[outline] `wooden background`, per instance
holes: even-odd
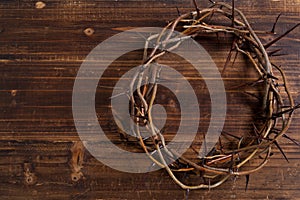
[[[176,6],[183,13],[194,8],[191,0],[96,0],[45,0],[45,8],[36,9],[36,1],[28,0],[0,0],[0,193],[1,199],[184,199],[187,195],[169,177],[164,170],[145,174],[129,174],[116,171],[103,165],[85,151],[83,169],[84,179],[74,183],[71,179],[71,170],[70,165],[72,144],[79,140],[73,121],[71,104],[73,83],[80,65],[89,52],[102,41],[128,27],[164,26],[166,22],[177,16]],[[289,160],[288,164],[277,149],[266,167],[251,176],[248,191],[244,190],[246,177],[238,177],[235,181],[231,179],[216,189],[191,191],[188,199],[300,199],[300,148],[283,138],[280,143]],[[294,0],[241,0],[236,2],[236,6],[244,12],[255,29],[270,30],[276,17],[279,13],[283,14],[276,29],[278,35],[300,21],[300,0]],[[288,77],[292,93],[296,103],[300,103],[300,27],[274,45],[273,50],[280,47],[284,56],[271,58],[276,64],[282,65]],[[229,99],[229,108],[225,128],[228,131],[246,132],[250,127],[247,123],[253,114],[246,109],[249,101],[243,97],[238,102],[231,98],[239,90],[229,91],[235,80],[244,81],[239,72],[234,70],[224,76]],[[229,49],[203,40],[204,47],[211,53],[214,60],[221,69]],[[300,112],[296,111],[293,123],[288,133],[292,137],[299,140]],[[36,178],[33,185],[27,184],[24,172],[28,166]],[[88,36],[83,32],[87,27],[96,30],[92,36]],[[208,1],[198,0],[199,8],[208,6]],[[271,40],[272,36],[262,36],[263,43]],[[118,134],[114,140],[119,141]]]

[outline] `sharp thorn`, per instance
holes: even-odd
[[[153,162],[150,166],[149,169],[150,167],[150,169],[156,165],[157,164]]]
[[[232,134],[225,131],[222,131],[221,134],[230,136],[236,139],[240,140],[241,138]]]
[[[290,108],[292,106],[286,106],[288,105],[285,106],[281,106],[281,108]]]
[[[251,86],[252,86],[252,87],[259,83],[261,83],[265,81],[264,79],[260,78],[249,85]]]
[[[259,135],[259,131],[255,124],[253,122],[252,126],[253,124],[254,133],[255,133],[257,138],[261,137]]]
[[[280,36],[276,38],[268,43],[264,45],[265,49],[269,48],[269,47],[284,37],[292,31],[299,26],[300,26],[300,23],[297,24],[293,27]]]
[[[234,17],[235,13],[235,0],[232,0],[232,22],[231,27],[234,27],[235,15]]]
[[[278,78],[269,73],[267,74],[267,78],[271,78],[275,80],[278,80]]]
[[[127,95],[127,92],[123,92],[118,94],[117,94],[113,96],[109,97],[109,99],[113,99],[123,95]]]
[[[284,133],[283,137],[289,140],[295,144],[300,147],[300,142],[295,139],[292,138],[285,134]]]
[[[172,83],[179,83],[181,82],[174,80],[164,79],[158,78],[160,79],[157,79],[156,83],[170,82],[169,83],[171,82]]]
[[[246,182],[245,191],[247,191],[249,182],[250,176],[248,173],[246,176]]]
[[[216,32],[216,38],[217,36],[218,45],[220,43],[219,32]]]
[[[244,91],[244,93],[255,98],[260,101],[261,99],[261,98],[254,94],[246,91]]]
[[[279,149],[281,153],[284,157],[287,162],[289,163],[289,161],[287,157],[280,146],[276,140],[274,143],[278,149]]]
[[[190,190],[188,188],[186,191],[185,200],[188,200]]]
[[[219,140],[220,150],[223,154],[223,147],[224,149],[221,139],[221,137],[219,137]]]
[[[230,63],[233,50],[235,49],[236,39],[234,39],[232,43],[231,48],[228,55],[222,71],[221,74],[224,74],[225,71],[229,63]]]
[[[272,28],[271,33],[275,33],[275,29],[278,21],[282,13],[280,13],[277,17],[274,23]]]
[[[176,5],[176,8],[178,16],[181,16],[181,13],[178,7]]]
[[[285,56],[289,54],[284,53],[280,53],[282,54],[277,54],[271,55],[272,57]]]
[[[204,138],[204,155],[205,155],[209,154],[207,152],[207,147],[206,138]]]
[[[144,141],[145,141],[149,139],[150,138],[152,137],[149,136],[141,139]]]
[[[234,86],[229,89],[234,89],[241,88],[247,86],[251,86],[252,87],[259,83],[265,82],[264,81],[264,79],[260,78],[259,79],[253,82],[245,83],[235,86]]]
[[[221,73],[223,75],[231,59],[232,53],[232,49],[230,49],[230,51],[228,55],[225,63],[223,69]]]
[[[200,11],[197,4],[196,0],[193,0],[193,3],[197,13],[197,18],[201,17],[200,16]]]
[[[154,151],[150,153],[150,155],[154,155],[155,154],[157,150],[154,150]],[[154,162],[153,164],[155,164]]]
[[[277,49],[275,50],[274,50],[270,52],[268,52],[268,56],[272,56],[276,53],[282,50],[283,49]]]
[[[234,59],[232,63],[232,67],[233,67],[238,55],[238,51],[236,51]]]
[[[288,109],[275,114],[272,116],[276,118],[277,117],[279,117],[284,114],[289,112],[293,112],[297,109],[300,108],[300,104],[297,105],[293,107],[291,107]]]

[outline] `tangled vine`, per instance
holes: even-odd
[[[248,181],[249,179],[249,174],[253,173],[262,168],[269,160],[274,145],[284,154],[278,143],[279,138],[286,137],[299,146],[298,142],[286,135],[286,133],[291,123],[294,111],[300,106],[295,104],[287,83],[286,75],[281,67],[276,65],[270,61],[269,57],[273,52],[267,52],[266,49],[300,25],[296,25],[285,33],[266,44],[263,45],[257,34],[273,34],[278,17],[271,32],[253,30],[250,24],[243,13],[233,5],[229,5],[225,3],[211,1],[212,5],[208,8],[202,10],[198,9],[196,2],[194,1],[196,10],[182,15],[168,24],[160,34],[153,35],[148,38],[145,44],[143,59],[143,63],[133,77],[129,88],[130,94],[134,92],[134,85],[137,86],[136,94],[129,96],[130,100],[130,113],[135,123],[144,123],[149,133],[149,138],[142,137],[139,126],[132,126],[132,130],[138,139],[139,143],[145,152],[154,164],[166,169],[171,178],[182,188],[187,190],[205,188],[213,188],[218,186],[225,182],[229,177],[234,176],[246,175]],[[264,91],[262,108],[263,112],[260,126],[254,126],[253,135],[249,140],[242,137],[237,137],[228,133],[222,133],[230,136],[237,144],[234,149],[226,150],[216,147],[210,153],[196,161],[182,156],[175,160],[173,164],[168,165],[166,160],[172,159],[177,153],[167,148],[165,139],[162,133],[155,125],[153,121],[152,108],[157,94],[158,84],[161,68],[157,67],[152,69],[151,77],[146,76],[145,72],[151,65],[156,63],[156,60],[168,52],[176,48],[187,38],[199,36],[204,33],[206,34],[227,33],[235,37],[231,50],[241,54],[247,59],[254,68],[258,75],[257,83],[264,84]],[[189,185],[182,182],[176,175],[181,172],[193,172],[200,175],[204,180],[201,184],[195,185]],[[211,20],[215,15],[220,15],[225,17],[231,25],[226,26]],[[259,162],[256,166],[247,169],[243,168],[248,161],[260,157]],[[150,41],[156,44],[154,48],[148,53]],[[182,32],[181,36],[173,36],[174,30]],[[151,152],[153,149],[159,156],[155,158]],[[161,151],[162,147],[166,150],[166,154]],[[273,71],[276,71],[276,76]]]

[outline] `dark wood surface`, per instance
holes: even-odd
[[[77,182],[71,180],[72,169],[70,165],[72,158],[72,146],[79,138],[74,125],[72,114],[72,90],[77,71],[87,54],[102,41],[129,27],[163,27],[167,22],[177,16],[176,6],[183,13],[194,8],[191,0],[146,0],[93,1],[89,0],[54,0],[44,1],[45,7],[41,9],[36,9],[36,1],[26,0],[1,0],[0,5],[0,194],[1,199],[185,199],[186,192],[178,187],[171,179],[164,170],[145,174],[130,174],[116,171],[102,164],[85,151],[82,172],[85,177]],[[275,147],[274,154],[268,164],[261,170],[250,176],[250,184],[245,192],[245,177],[239,177],[235,180],[231,179],[216,189],[191,191],[188,199],[300,199],[300,148],[283,138],[280,143],[289,160],[289,164]],[[262,1],[242,0],[236,2],[236,6],[244,12],[255,29],[260,30],[270,30],[277,15],[283,13],[276,29],[278,35],[284,32],[295,24],[300,22],[300,0],[268,0]],[[246,95],[239,89],[230,89],[239,84],[254,80],[253,76],[243,73],[243,68],[234,68],[223,74],[228,100],[228,111],[224,130],[231,132],[246,132],[250,129],[252,116],[258,103],[255,99]],[[296,103],[300,103],[300,27],[273,46],[272,49],[281,48],[284,56],[271,58],[276,63],[282,66],[286,72],[291,90]],[[212,56],[221,71],[230,47],[201,38],[199,41]],[[291,137],[299,140],[300,112],[296,110],[294,120],[288,133]],[[127,146],[120,139],[116,130],[110,130],[111,139],[120,145]],[[26,169],[35,175],[33,184],[27,184],[26,179]],[[89,37],[83,32],[88,27],[96,31]],[[210,2],[202,0],[198,2],[200,8],[206,7]],[[261,35],[262,42],[270,41],[273,36]],[[108,90],[99,88],[98,95],[109,94]],[[115,65],[126,65],[126,59]],[[108,119],[99,119],[107,126]],[[220,41],[227,44],[225,35]],[[190,73],[189,69],[184,69],[184,73]],[[243,63],[239,57],[237,62]],[[203,121],[204,128],[207,121]]]

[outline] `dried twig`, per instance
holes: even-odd
[[[239,9],[235,8],[234,0],[232,0],[232,6],[225,3],[209,1],[213,4],[211,6],[200,11],[195,0],[193,0],[195,11],[181,15],[176,19],[169,23],[161,33],[149,37],[146,42],[142,64],[133,77],[130,84],[128,92],[131,103],[130,114],[135,119],[131,121],[131,132],[136,134],[139,140],[139,143],[150,159],[157,165],[166,169],[171,178],[182,188],[186,190],[204,188],[210,189],[218,186],[227,180],[230,176],[246,175],[246,188],[247,190],[249,179],[249,174],[253,173],[262,168],[268,161],[271,154],[273,143],[280,150],[286,159],[287,159],[277,141],[282,136],[296,142],[285,134],[291,123],[294,110],[300,107],[299,105],[295,106],[293,99],[289,90],[285,74],[281,67],[275,65],[270,61],[269,56],[277,52],[278,50],[269,53],[265,50],[300,25],[296,25],[282,35],[265,45],[264,46],[257,35],[259,33],[271,34],[270,32],[254,31],[245,16]],[[247,140],[243,137],[239,137],[224,131],[221,133],[228,136],[238,143],[234,149],[225,149],[224,145],[220,144],[221,149],[215,147],[214,150],[196,162],[182,156],[177,161],[173,157],[178,157],[177,153],[167,148],[164,137],[161,132],[155,125],[153,121],[152,110],[154,102],[156,98],[161,68],[157,62],[157,59],[163,56],[170,50],[175,49],[186,39],[196,36],[201,36],[201,33],[219,33],[222,32],[232,34],[234,37],[233,43],[224,67],[225,71],[230,61],[232,52],[244,54],[249,60],[253,67],[258,72],[259,78],[251,85],[253,86],[259,82],[264,84],[264,97],[256,97],[263,102],[262,110],[263,118],[260,118],[259,125],[253,124],[253,135]],[[187,171],[196,173],[201,175],[206,181],[198,185],[187,185],[181,181],[175,176],[174,172],[187,172]],[[207,19],[212,18],[214,13],[217,13],[224,16],[231,22],[231,26],[207,23]],[[152,145],[146,144],[141,135],[139,126],[133,125],[134,121],[140,123],[142,120],[148,131],[148,136],[152,141]],[[250,169],[244,169],[243,166],[251,160],[259,157],[263,158],[258,165]],[[279,91],[279,87],[284,87],[284,96],[287,96],[287,103],[283,103],[283,95]],[[180,38],[173,35],[175,30],[181,31],[185,36]],[[149,42],[156,45],[149,54],[147,53]],[[271,33],[275,33],[275,28],[280,15],[279,15],[274,24]],[[168,165],[166,160],[174,160],[174,164]],[[138,85],[136,94],[133,93],[134,85]],[[273,70],[277,70],[280,75],[275,77]],[[158,158],[153,156],[152,151],[158,154]],[[284,83],[279,85],[279,81]],[[160,149],[164,147],[164,152]],[[146,84],[141,87],[142,83]],[[149,73],[144,73],[148,70]]]

